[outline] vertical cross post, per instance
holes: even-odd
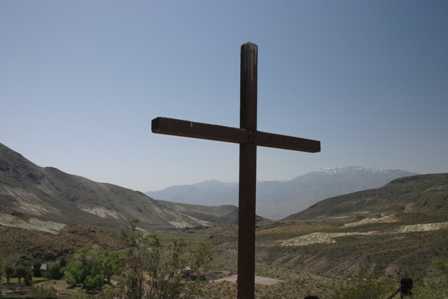
[[[255,239],[256,217],[256,176],[257,146],[254,141],[250,137],[248,142],[240,144],[239,175],[239,208],[238,263],[238,299],[253,299],[255,291]],[[257,129],[257,62],[258,50],[256,45],[251,43],[242,44],[241,51],[240,107],[240,128],[255,133]]]
[[[236,128],[160,117],[153,119],[151,124],[152,130],[155,133],[236,143],[240,145],[239,174],[239,211],[238,246],[238,299],[254,299],[255,293],[255,249],[256,215],[256,176],[257,146],[262,146],[314,153],[319,152],[321,148],[320,141],[289,136],[257,131],[257,71],[258,49],[256,45],[252,43],[242,44],[241,52],[240,109],[240,128]]]

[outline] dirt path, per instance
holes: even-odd
[[[256,276],[255,279],[255,283],[259,285],[263,285],[268,286],[274,285],[283,281],[280,280],[266,277],[258,276]],[[213,282],[222,282],[224,281],[229,282],[236,283],[237,279],[237,275],[235,274],[223,278],[212,281]]]

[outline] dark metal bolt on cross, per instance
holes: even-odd
[[[158,117],[152,120],[152,132],[156,133],[228,142],[239,144],[240,149],[239,170],[239,219],[238,252],[238,277],[237,286],[239,299],[253,299],[255,291],[255,250],[256,206],[256,162],[257,146],[262,146],[314,153],[320,151],[320,145],[319,141],[257,131],[257,70],[258,48],[254,43],[244,43],[241,48],[240,112],[240,128],[235,128],[167,118]]]

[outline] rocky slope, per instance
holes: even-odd
[[[448,174],[426,174],[396,179],[383,187],[353,193],[331,198],[318,202],[306,210],[290,216],[286,219],[307,219],[343,217],[348,217],[352,216],[365,217],[368,215],[394,215],[398,217],[414,217],[436,219],[448,219]]]
[[[358,275],[364,276],[368,275],[389,276],[397,280],[403,275],[408,275],[416,279],[426,275],[432,268],[435,261],[448,259],[448,174],[428,174],[397,179],[382,187],[348,194],[323,200],[303,211],[257,231],[257,255],[265,262],[274,266],[285,267],[299,271],[309,271],[321,275],[339,277]]]
[[[191,206],[187,209],[180,210],[174,206],[156,201],[142,193],[106,183],[100,183],[78,176],[69,174],[52,167],[39,167],[18,153],[0,143],[0,225],[10,227],[41,231],[56,234],[67,225],[81,224],[99,226],[107,228],[115,228],[124,226],[131,220],[138,220],[138,226],[147,229],[156,229],[177,228],[210,225],[220,217],[225,218],[225,213],[230,212],[237,207],[209,208]],[[188,210],[202,210],[202,213],[189,213]]]

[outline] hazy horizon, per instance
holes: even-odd
[[[301,176],[311,174],[317,172],[322,172],[335,170],[339,169],[360,168],[369,170],[376,171],[398,170],[406,172],[415,173],[416,175],[425,174],[430,174],[428,173],[418,173],[410,171],[406,169],[386,169],[368,168],[361,166],[348,165],[348,166],[332,168],[323,168],[303,173],[298,174],[289,178],[278,180],[272,179],[274,180],[263,180],[257,179],[257,183],[270,182],[280,182],[291,181]],[[186,186],[200,184],[204,183],[213,182],[228,184],[237,184],[238,182],[237,180],[233,181],[226,181],[213,178],[203,180],[189,183],[185,184],[180,182],[175,184],[163,187],[158,189],[147,190],[143,192],[151,192],[160,191],[171,187],[178,186]]]
[[[322,140],[322,153],[314,154],[258,148],[258,177],[259,181],[288,179],[311,171],[355,165],[370,168],[399,169],[420,173],[448,172],[448,137],[448,100],[448,42],[446,38],[448,7],[447,2],[433,1],[433,5],[421,2],[393,1],[362,2],[349,0],[344,6],[327,2],[292,2],[279,4],[274,2],[141,2],[109,4],[105,2],[51,2],[1,1],[0,6],[0,69],[0,100],[2,115],[0,119],[0,142],[22,154],[40,166],[50,166],[97,181],[111,183],[142,191],[159,190],[172,185],[189,184],[210,179],[231,182],[238,181],[238,145],[150,134],[150,120],[158,115],[239,127],[239,50],[242,42],[251,41],[259,45],[259,71],[258,126],[260,130]]]

